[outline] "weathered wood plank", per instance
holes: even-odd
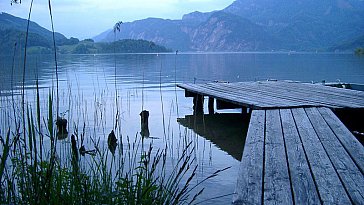
[[[364,203],[364,177],[342,145],[325,121],[317,109],[318,108],[306,108],[306,112],[313,126],[331,161],[346,189],[352,201],[356,204]],[[353,136],[346,136],[349,137],[355,137]]]
[[[254,97],[259,98],[262,96],[268,101],[272,101],[276,103],[276,107],[294,107],[311,106],[315,106],[319,105],[324,106],[330,106],[335,107],[335,104],[325,102],[318,100],[312,100],[299,95],[294,96],[289,93],[285,92],[282,92],[282,89],[276,89],[266,88],[258,89],[255,87],[251,88],[247,87],[241,88],[237,87],[229,88],[235,90],[241,95],[248,95],[245,93],[247,93],[254,96]]]
[[[284,87],[298,92],[304,92],[302,93],[312,92],[313,89],[317,95],[330,95],[333,97],[342,97],[349,98],[352,100],[357,100],[361,101],[361,100],[364,96],[363,92],[354,90],[337,88],[333,87],[323,86],[325,85],[307,83],[289,82],[284,82],[280,81],[276,82],[262,82],[268,86],[280,87]]]
[[[293,195],[295,204],[321,204],[320,199],[317,192],[317,189],[314,183],[304,151],[293,117],[290,109],[284,109],[280,110],[283,133],[286,146],[291,182],[293,190]]]
[[[245,106],[247,105],[249,107],[262,109],[261,108],[269,107],[273,107],[277,106],[277,103],[276,103],[270,99],[270,100],[265,96],[259,96],[253,95],[248,93],[247,95],[237,95],[236,93],[217,87],[205,85],[201,85],[200,87],[199,85],[199,90],[203,91],[208,94],[206,95],[218,96],[219,99]],[[282,106],[286,106],[288,105],[284,105]]]
[[[236,95],[228,94],[230,93],[219,91],[221,92],[217,92],[211,89],[207,89],[197,85],[190,84],[186,85],[184,83],[183,87],[191,92],[196,92],[194,93],[215,98],[221,100],[222,100],[233,103],[252,108],[269,107],[274,106],[272,103],[266,102],[255,101],[245,96],[246,97],[242,97],[238,98]]]
[[[323,203],[334,204],[352,204],[341,182],[339,177],[336,172],[329,158],[316,133],[310,121],[303,108],[299,108],[297,109],[292,109],[292,113],[306,154],[310,167],[312,171],[316,186],[317,186],[320,198]]]
[[[204,93],[204,95],[214,97],[212,96],[217,96],[222,99],[230,100],[234,101],[239,104],[247,104],[254,105],[260,107],[273,107],[278,105],[282,105],[282,103],[276,103],[270,96],[258,95],[251,93],[248,92],[241,95],[234,90],[228,90],[223,88],[222,85],[226,83],[214,83],[212,84],[184,84],[184,89],[192,90],[193,91],[199,94]],[[287,107],[287,104],[283,102],[283,106],[286,105]],[[279,100],[278,98],[274,100]]]
[[[304,92],[310,92],[314,89],[317,94],[322,94],[326,95],[327,94],[335,96],[351,98],[354,100],[358,100],[361,101],[364,97],[364,92],[355,90],[337,88],[335,87],[331,87],[318,84],[306,83],[296,82],[278,81],[274,82],[270,81],[261,81],[257,82],[252,82],[254,83],[258,83],[262,85],[265,85],[277,87],[284,87],[292,89],[295,91]],[[244,85],[248,84],[248,85],[253,83],[251,82],[239,82],[235,84],[244,84]]]
[[[316,85],[313,87],[306,84],[290,83],[268,82],[264,82],[262,83],[254,83],[249,84],[233,83],[225,85],[233,87],[238,90],[249,90],[249,92],[256,93],[260,95],[264,95],[275,96],[284,99],[290,99],[298,102],[305,103],[314,103],[321,106],[330,106],[334,107],[337,105],[342,106],[350,104],[351,107],[357,107],[364,106],[364,101],[345,97],[345,96],[332,95],[332,92],[323,93],[321,92],[317,92],[315,88],[319,89],[323,85]],[[297,86],[297,84],[301,86]]]
[[[332,95],[342,96],[354,99],[356,99],[360,100],[364,98],[364,92],[356,90],[346,89],[338,88],[329,86],[325,86],[316,84],[304,83],[294,83],[293,86],[301,86],[302,89],[306,89],[309,87],[315,90],[320,93],[328,93]]]
[[[270,88],[277,89],[288,92],[292,92],[299,95],[304,96],[312,96],[316,99],[320,99],[326,101],[328,100],[333,102],[337,104],[347,104],[349,100],[349,102],[356,106],[363,106],[364,104],[363,98],[357,97],[355,92],[350,92],[353,90],[348,90],[337,88],[331,87],[333,88],[326,88],[325,86],[321,85],[310,84],[304,83],[286,83],[286,85],[282,85],[282,87],[279,86],[275,84],[266,85],[270,87]]]
[[[333,131],[344,147],[355,163],[361,171],[362,174],[364,174],[364,148],[363,146],[352,134],[340,120],[329,108],[318,108],[319,111],[324,118],[326,122],[330,127]]]
[[[280,82],[211,83],[205,84],[191,84],[179,86],[190,92],[214,98],[231,103],[255,109],[269,109],[265,111],[253,111],[251,124],[254,128],[249,128],[248,137],[252,139],[246,144],[240,169],[237,189],[237,194],[234,198],[235,204],[260,204],[264,203],[305,204],[331,203],[338,204],[362,204],[364,200],[364,151],[363,147],[332,112],[326,108],[293,108],[298,107],[315,107],[324,106],[334,108],[364,108],[364,92],[340,89],[318,85],[278,81]],[[292,108],[291,110],[269,110],[277,108]]]
[[[264,153],[265,121],[265,110],[253,110],[251,116],[249,127],[244,148],[244,150],[240,166],[236,189],[236,193],[233,198],[233,204],[262,204],[263,192],[263,175]]]
[[[264,180],[264,204],[293,204],[291,188],[288,170],[287,159],[283,137],[282,128],[281,126],[279,110],[266,110],[266,127],[265,150],[265,157]]]
[[[284,99],[278,96],[271,95],[259,94],[252,92],[247,91],[242,89],[236,88],[225,87],[224,85],[212,86],[214,85],[202,85],[201,87],[215,92],[222,93],[235,96],[242,101],[244,100],[242,99],[249,99],[257,103],[255,104],[259,106],[264,106],[267,104],[271,104],[272,107],[285,106],[299,106],[303,103],[298,103],[294,101],[288,99]]]
[[[300,106],[303,104],[307,105],[311,105],[313,106],[317,104],[317,102],[311,102],[306,99],[299,98],[297,97],[287,96],[287,93],[282,93],[281,94],[279,90],[270,91],[266,89],[257,89],[257,87],[250,88],[249,86],[239,87],[240,86],[235,86],[232,84],[223,84],[225,85],[211,86],[210,85],[210,89],[217,89],[218,86],[221,92],[227,91],[226,92],[232,93],[238,96],[244,96],[248,97],[252,99],[258,99],[263,101],[264,102],[274,102],[275,107],[285,107],[283,106],[291,107]]]
[[[334,108],[364,108],[364,92],[343,89],[314,84],[287,82],[281,81],[275,82],[263,81],[260,82],[221,83],[193,84],[183,84],[178,86],[195,93],[217,98],[246,107],[257,109],[291,108],[300,107],[314,107],[322,106]]]

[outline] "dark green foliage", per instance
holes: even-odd
[[[81,42],[87,42],[94,43],[94,40],[92,39],[85,39]]]
[[[71,143],[65,143],[61,146],[57,145],[57,141],[55,137],[56,127],[54,123],[53,97],[49,93],[48,104],[48,112],[47,116],[42,115],[40,109],[41,100],[37,97],[36,106],[36,117],[33,116],[31,107],[27,102],[26,118],[22,119],[14,110],[16,122],[25,122],[25,139],[19,138],[22,134],[21,127],[11,128],[4,133],[0,129],[0,160],[0,204],[120,204],[124,205],[155,204],[192,204],[203,191],[200,185],[226,169],[218,170],[198,182],[194,181],[197,170],[195,150],[191,142],[181,149],[182,153],[174,158],[174,163],[168,161],[167,148],[155,150],[151,144],[144,144],[139,135],[131,142],[128,137],[122,140],[122,136],[111,132],[119,138],[120,144],[113,155],[97,140],[91,138],[96,150],[93,155],[80,156],[78,148],[83,142],[83,138],[86,134],[84,128],[80,134],[77,124],[71,136]],[[37,95],[39,97],[39,89],[36,89]],[[2,127],[6,127],[5,122]]]
[[[9,14],[5,13],[0,13],[0,31],[9,30],[15,33],[21,33],[26,32],[27,24],[27,20],[13,16]],[[50,43],[48,44],[52,44],[52,32],[38,25],[37,23],[30,21],[29,30],[29,35],[32,34],[36,34],[41,37],[45,39]],[[63,35],[59,33],[55,33],[55,39],[57,44],[59,44],[63,41],[67,40],[67,38]],[[33,44],[37,45],[36,42]]]
[[[87,54],[94,53],[90,51],[95,49],[95,47],[93,45],[80,43],[81,44],[77,44],[75,48],[70,52],[73,54]]]
[[[3,150],[2,149],[3,152],[1,156],[0,167],[0,180],[3,176],[3,175],[5,168],[6,162],[9,155],[10,150],[11,146],[9,136],[10,138],[10,129],[9,129],[6,135],[5,141],[4,139],[1,135],[0,138],[0,140]],[[2,193],[1,191],[0,194]],[[1,189],[2,191],[2,188]]]
[[[346,41],[342,43],[331,48],[330,47],[330,51],[350,51],[350,52],[358,48],[360,48],[364,47],[364,35],[361,35],[360,37]]]
[[[24,50],[26,33],[27,24],[27,20],[16,17],[5,13],[1,13],[0,16],[0,55],[9,55],[14,48],[14,45],[16,42],[19,50]],[[29,28],[28,39],[27,45],[30,53],[50,53],[53,44],[52,37],[52,33],[44,28],[33,22],[30,22]],[[63,43],[68,41],[68,39],[62,35],[56,32],[55,37],[57,43]]]
[[[100,47],[100,53],[113,53],[114,51],[114,45],[115,47],[115,52],[118,53],[154,53],[167,52],[171,52],[171,51],[162,46],[157,45],[154,43],[149,41],[141,40],[135,40],[125,39],[127,40],[122,40],[110,43],[97,43]]]
[[[15,43],[17,43],[18,49],[21,48],[22,50],[24,49],[26,32],[19,31],[13,30],[0,30],[0,37],[1,35],[0,42],[0,55],[11,55],[12,52],[14,48]],[[52,42],[35,33],[29,33],[28,38],[28,43],[29,47],[37,47],[50,48]]]
[[[355,54],[358,55],[364,55],[364,48],[359,48],[355,49]]]
[[[171,52],[171,51],[162,46],[156,45],[155,43],[143,40],[134,40],[126,39],[128,40],[123,40],[111,43],[95,43],[90,40],[84,40],[75,45],[67,46],[59,46],[57,51],[63,54],[89,54],[112,53],[154,53]]]
[[[0,16],[0,30],[4,30],[9,29],[19,31],[24,31],[25,33],[27,26],[27,21],[28,20],[17,17],[11,15],[6,13],[1,13]],[[30,25],[29,32],[31,33],[35,33],[39,35],[45,36],[49,38],[51,38],[52,34],[51,31],[48,30],[38,25],[37,23],[30,21]],[[63,34],[56,33],[56,40],[67,38],[62,35]]]
[[[69,39],[63,39],[58,41],[58,45],[75,45],[79,43],[80,42],[79,39],[72,37]]]

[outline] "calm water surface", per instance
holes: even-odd
[[[320,82],[324,80],[328,82],[348,82],[364,84],[364,59],[350,54],[321,54],[299,53],[290,54],[284,53],[182,53],[177,55],[173,54],[127,54],[105,55],[64,55],[58,56],[60,107],[60,111],[70,123],[70,131],[72,132],[72,125],[85,123],[87,133],[94,133],[94,135],[107,136],[113,126],[116,113],[115,98],[115,90],[117,90],[120,118],[121,135],[133,138],[140,132],[140,118],[139,113],[144,109],[150,112],[149,123],[150,137],[145,141],[152,142],[155,147],[163,148],[165,144],[169,145],[169,155],[172,160],[178,155],[181,144],[187,139],[193,142],[197,149],[195,153],[198,166],[198,181],[217,170],[227,167],[232,167],[218,176],[204,183],[205,193],[201,200],[223,195],[229,196],[204,202],[203,204],[230,204],[238,172],[239,161],[241,157],[245,140],[248,120],[239,114],[239,110],[221,111],[215,115],[206,115],[202,118],[192,117],[192,99],[184,98],[184,91],[174,86],[179,83],[202,83],[217,80],[233,82],[242,81],[251,81],[271,79],[286,80],[294,80],[308,82]],[[27,102],[34,103],[35,95],[35,80],[39,79],[41,94],[45,98],[55,84],[54,63],[52,56],[29,56],[26,69]],[[10,109],[9,102],[11,90],[18,94],[22,79],[22,59],[16,58],[13,66],[11,57],[0,57],[0,109]]]

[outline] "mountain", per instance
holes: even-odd
[[[196,11],[191,13],[183,15],[182,20],[185,24],[192,26],[197,26],[201,23],[205,22],[206,21],[210,18],[212,14],[216,13],[218,11],[209,12],[201,13],[203,12]]]
[[[108,34],[113,30],[111,29],[109,29],[105,31],[98,35],[97,37],[93,38],[93,40],[98,42],[101,41],[106,38]]]
[[[111,30],[108,35],[94,37],[95,41],[111,41],[125,38],[150,40],[173,49],[203,51],[259,51],[282,50],[295,50],[302,51],[325,50],[341,43],[358,37],[364,34],[364,0],[244,0],[237,0],[223,10],[204,13],[196,11],[183,16],[181,20],[147,19],[126,23],[121,26],[121,32],[115,35]]]
[[[25,19],[19,18],[3,12],[4,13],[0,13],[0,30],[14,30],[20,32],[26,32],[27,26],[27,20]],[[30,21],[29,29],[29,33],[35,34],[39,36],[42,36],[46,38],[52,39],[52,32],[38,25],[37,23]],[[66,40],[67,38],[63,35],[59,33],[56,32],[55,35],[56,42],[60,42]]]
[[[25,19],[19,18],[6,13],[0,13],[0,55],[12,55],[16,43],[16,50],[24,49],[26,33],[27,25],[27,20]],[[52,32],[38,25],[37,23],[30,21],[29,28],[28,39],[28,43],[29,51],[33,51],[37,50],[41,53],[50,53],[53,47]],[[55,39],[57,45],[69,45],[73,44],[78,43],[78,39],[74,38],[67,39],[65,36],[59,33],[55,33]]]
[[[189,36],[184,32],[179,28],[181,28],[180,21],[167,20],[156,18],[149,18],[143,20],[135,21],[131,23],[125,23],[121,25],[121,32],[114,33],[112,29],[102,41],[109,42],[114,41],[116,34],[116,39],[141,39],[154,42],[169,48],[179,48],[184,51],[190,47],[189,42]],[[94,40],[97,41],[98,37],[95,37]]]
[[[67,38],[63,35],[59,33],[55,33],[55,37],[57,49],[57,52],[64,54],[73,54],[106,53],[120,52],[125,53],[134,53],[166,52],[171,52],[169,50],[152,42],[143,40],[124,40],[111,43],[96,43],[90,39],[80,41],[76,38]],[[6,13],[0,13],[0,55],[13,55],[14,49],[23,51],[25,43],[27,23],[28,24],[26,19],[19,18]],[[31,54],[48,54],[52,52],[53,48],[53,41],[52,32],[38,25],[37,23],[30,21],[28,37],[28,44],[27,51]],[[110,31],[104,33],[105,37]]]
[[[346,41],[338,45],[336,45],[330,48],[329,50],[332,51],[346,51],[353,52],[355,49],[360,48],[364,48],[364,35],[361,36],[356,38],[348,41]]]
[[[241,18],[239,16],[223,12],[215,12],[204,22],[189,31],[189,34],[193,50],[204,51],[238,51],[261,50],[266,50],[277,47],[271,42],[278,42],[275,38],[265,31],[263,27],[253,23],[247,19]]]
[[[223,10],[230,13],[249,19],[256,24],[263,26],[272,34],[285,40],[285,47],[289,49],[302,50],[308,50],[326,48],[343,41],[357,37],[364,34],[364,1],[360,0],[269,0],[238,0]]]

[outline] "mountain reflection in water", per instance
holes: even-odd
[[[193,130],[197,134],[214,143],[217,147],[226,152],[237,160],[241,160],[246,137],[249,121],[249,116],[237,113],[218,113],[214,114],[194,115],[187,115],[183,118],[177,118],[178,123],[185,127]]]

